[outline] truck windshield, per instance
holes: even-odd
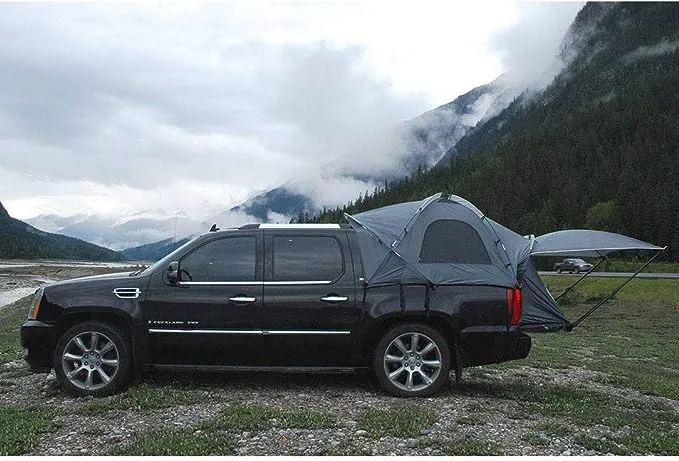
[[[151,273],[157,268],[168,264],[175,259],[176,255],[180,253],[189,245],[195,241],[199,236],[193,238],[170,253],[158,261],[142,271],[139,275],[146,275]]]

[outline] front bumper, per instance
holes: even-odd
[[[525,334],[517,331],[503,332],[483,332],[461,333],[459,345],[461,358],[464,367],[505,362],[511,360],[521,359],[527,357],[531,348],[531,337]]]
[[[52,366],[53,326],[49,324],[35,320],[28,320],[22,325],[20,333],[21,342],[24,352],[24,358],[32,371],[36,372],[45,373],[50,372]]]

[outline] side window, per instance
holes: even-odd
[[[180,261],[181,277],[182,281],[207,282],[240,281],[256,281],[256,237],[231,237],[212,241],[204,245],[188,255]]]
[[[344,269],[341,248],[339,243],[335,238],[320,236],[276,236],[273,240],[273,281],[332,281],[336,279],[342,274]]]
[[[446,263],[469,264],[491,264],[490,258],[484,244],[477,232],[467,223],[457,220],[437,220],[430,224],[425,233],[420,255],[420,263]]]

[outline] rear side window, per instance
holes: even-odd
[[[420,263],[445,263],[468,264],[491,264],[490,258],[484,244],[477,232],[467,223],[457,220],[437,220],[430,224],[425,233],[420,255]]]
[[[188,255],[180,261],[181,281],[208,282],[245,281],[256,281],[256,237],[231,237],[211,241]]]
[[[342,254],[340,245],[337,239],[331,237],[317,236],[275,236],[273,242],[273,281],[335,281],[344,271]]]

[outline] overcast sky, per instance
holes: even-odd
[[[381,132],[510,71],[514,78],[531,83],[548,70],[566,29],[582,4],[490,2],[274,2],[252,1],[217,3],[0,4],[0,200],[12,215],[21,219],[48,213],[71,215],[81,213],[127,216],[143,213],[174,215],[177,209],[199,219],[238,204],[254,193],[286,183],[302,175],[319,177],[329,167],[359,161],[379,165],[389,159],[351,154],[354,141]],[[359,181],[345,181],[327,188],[326,201],[342,202],[365,188]]]

